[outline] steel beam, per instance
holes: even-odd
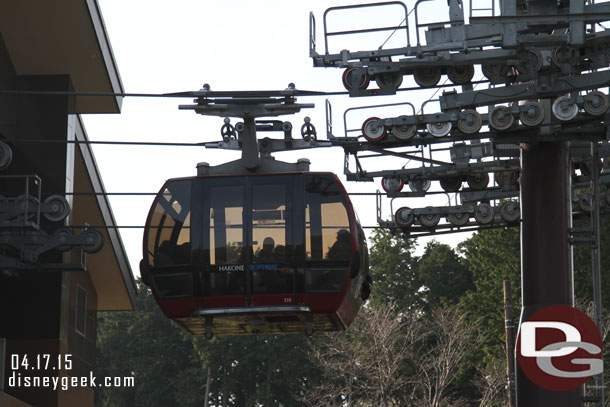
[[[572,223],[571,219],[569,142],[548,143],[523,144],[521,151],[521,214],[522,218],[521,235],[522,309],[520,323],[525,322],[534,312],[551,305],[574,305],[572,250],[569,239],[569,231]],[[516,382],[517,407],[549,406],[558,407],[579,407],[583,405],[583,390],[582,386],[573,390],[560,392],[546,390],[533,383],[518,366]]]

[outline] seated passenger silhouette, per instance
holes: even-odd
[[[162,242],[158,248],[154,257],[154,266],[164,266],[171,265],[175,264],[176,248],[176,244],[168,240]]]
[[[273,255],[276,262],[280,262],[285,260],[286,254],[286,247],[282,245],[277,245],[274,250]]]
[[[337,240],[329,250],[327,255],[327,259],[332,260],[349,260],[352,250],[352,243],[350,234],[346,229],[341,229],[337,234]]]
[[[274,250],[275,244],[274,240],[270,237],[266,237],[263,242],[263,247],[258,253],[257,258],[257,262],[262,263],[274,263]]]

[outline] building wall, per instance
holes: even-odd
[[[84,377],[94,370],[95,352],[97,295],[89,274],[85,272],[42,271],[36,272],[12,272],[0,271],[0,338],[6,338],[5,374],[4,389],[0,405],[19,405],[26,403],[36,407],[75,406],[93,406],[93,389],[79,387],[66,390],[17,386],[9,386],[11,377],[50,377],[59,378],[63,376]],[[66,140],[74,140],[74,128],[75,116],[71,115],[73,102],[68,96],[0,95],[0,138],[8,142],[13,150],[13,162],[0,176],[34,174],[40,177],[42,200],[51,195],[62,195],[73,190],[74,172],[74,144],[66,144]],[[69,75],[33,76],[16,76],[4,44],[0,37],[0,89],[67,91],[72,89]],[[13,198],[25,194],[25,184],[22,178],[5,178],[0,178],[0,195]],[[49,353],[51,361],[57,361],[58,355],[70,355],[72,366],[69,371],[52,364],[45,370],[35,365],[36,358]],[[77,293],[79,289],[86,293],[86,309],[82,332],[76,331]],[[73,260],[58,252],[50,252],[41,256],[41,262],[56,263]],[[12,370],[10,355],[20,355],[20,361],[27,354],[30,367]],[[51,222],[41,218],[41,229],[48,234],[63,226],[62,222]],[[30,184],[30,194],[36,193],[36,185]]]

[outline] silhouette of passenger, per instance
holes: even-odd
[[[265,263],[269,263],[274,261],[274,257],[273,253],[275,245],[274,240],[270,237],[266,237],[263,242],[263,248],[259,251],[258,256],[258,262]]]
[[[285,246],[281,245],[277,245],[274,250],[274,253],[273,253],[275,261],[282,261],[285,259],[286,255],[286,250]]]
[[[161,243],[157,250],[156,254],[154,258],[154,266],[164,266],[171,265],[175,264],[176,248],[176,244],[168,240]]]
[[[352,245],[350,233],[346,229],[342,229],[337,232],[337,240],[329,250],[327,255],[327,259],[334,260],[347,260],[350,258],[352,250]]]

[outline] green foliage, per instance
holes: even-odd
[[[481,319],[481,330],[486,333],[487,339],[479,351],[486,355],[486,362],[505,357],[503,346],[505,340],[504,317],[503,281],[507,279],[512,283],[513,314],[518,318],[520,307],[520,244],[518,228],[500,228],[487,230],[476,233],[469,239],[461,243],[458,248],[464,258],[463,262],[472,274],[474,289],[461,298],[460,307],[472,319]]]
[[[456,304],[460,298],[467,292],[473,289],[471,270],[465,266],[454,250],[449,246],[445,244],[441,244],[435,241],[431,241],[426,246],[424,253],[417,263],[417,278],[424,288],[421,296],[424,300],[427,308],[442,305],[448,306]]]
[[[383,229],[376,229],[371,238],[372,245],[370,252],[370,274],[373,279],[373,288],[370,300],[372,305],[387,304],[393,304],[395,311],[403,311],[418,308],[422,300],[420,292],[421,283],[417,277],[416,260],[413,256],[414,242],[399,235],[393,235],[390,231]]]
[[[186,335],[162,313],[147,287],[141,285],[134,312],[107,312],[99,314],[96,375],[100,377],[111,376],[135,376],[135,388],[120,388],[96,389],[96,405],[103,407],[174,406],[203,406],[207,373],[211,367],[211,399],[213,405],[232,406],[252,406],[256,404],[267,406],[295,406],[300,405],[293,399],[306,380],[315,380],[319,375],[316,367],[309,362],[304,352],[308,339],[302,335],[217,337],[211,340]]]
[[[374,282],[370,300],[352,327],[346,332],[307,338],[301,335],[218,337],[211,340],[186,336],[163,315],[146,287],[141,286],[134,312],[99,313],[97,376],[135,376],[136,388],[96,389],[97,406],[203,406],[208,367],[210,371],[210,403],[216,406],[301,406],[318,397],[337,404],[352,402],[352,407],[373,405],[383,399],[387,406],[408,405],[431,405],[426,400],[440,391],[456,405],[497,406],[504,397],[505,336],[504,325],[503,280],[511,281],[514,319],[518,321],[520,309],[520,241],[518,228],[482,230],[460,244],[457,250],[434,241],[427,244],[421,257],[414,256],[414,241],[381,229],[375,231],[371,239],[370,272]],[[575,290],[577,299],[583,304],[591,299],[591,263],[590,246],[579,246],[574,248]],[[610,234],[603,232],[610,229],[610,219],[602,218],[602,290],[610,285]],[[456,349],[449,359],[459,361],[448,370],[437,362],[443,351]],[[467,331],[467,340],[452,348],[440,339],[453,338]],[[440,306],[450,317],[450,322],[434,325]],[[391,341],[401,335],[407,335],[404,339],[410,346],[402,347]],[[311,348],[331,352],[313,357],[306,350]],[[451,380],[437,381],[444,369],[450,372]],[[458,327],[444,336],[441,327]],[[380,325],[384,317],[387,323],[399,321],[398,325]],[[390,372],[385,378],[380,372]]]
[[[251,405],[255,402],[267,406],[297,406],[294,396],[306,378],[313,380],[316,376],[317,372],[304,353],[308,339],[302,335],[279,335],[277,336],[249,336],[217,337],[209,341],[203,338],[193,338],[193,343],[203,366],[210,366],[212,371],[211,399],[216,401],[215,405],[236,406]]]
[[[162,314],[147,288],[141,284],[134,312],[107,312],[99,314],[98,325],[96,376],[100,377],[111,376],[133,376],[135,380],[135,388],[101,388],[96,390],[96,404],[100,406],[124,407],[181,405],[181,406],[198,405],[203,404],[203,393],[201,389],[206,380],[199,367],[199,361],[190,344],[190,340],[186,337]]]

